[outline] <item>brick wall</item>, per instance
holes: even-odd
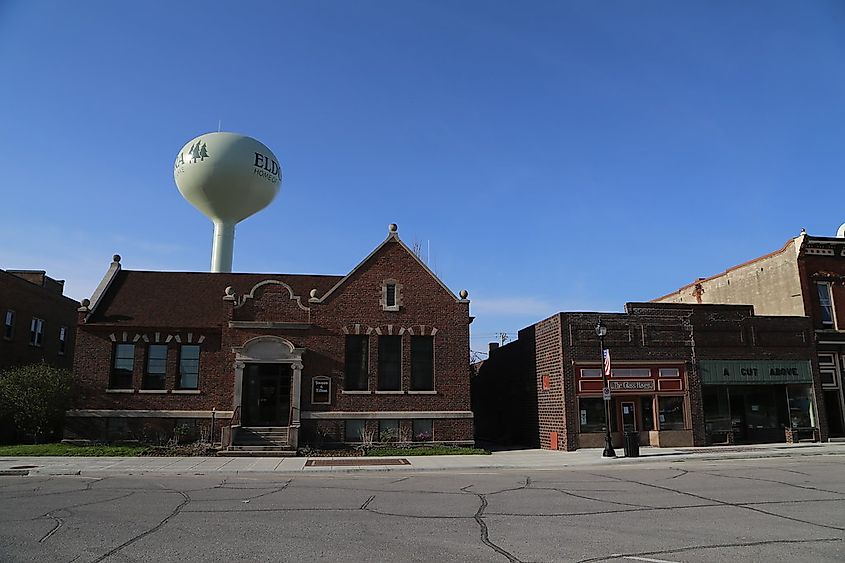
[[[823,438],[828,434],[823,402],[819,400],[821,389],[811,322],[805,317],[777,317],[755,316],[751,306],[628,303],[625,313],[561,313],[520,331],[518,342],[507,345],[522,355],[525,376],[536,384],[538,425],[536,431],[542,448],[551,448],[550,432],[557,432],[558,449],[574,449],[578,447],[578,400],[575,366],[600,366],[600,342],[595,330],[599,315],[607,330],[603,345],[610,350],[614,365],[632,363],[645,366],[670,363],[684,366],[685,380],[683,391],[671,394],[684,396],[686,416],[695,446],[706,443],[701,378],[697,362],[708,359],[781,360],[799,360],[813,362],[816,410]],[[492,387],[496,394],[507,396],[518,391],[520,378],[507,371],[520,361],[500,362],[494,352],[482,368],[484,375],[476,384],[478,397],[490,396]],[[484,424],[497,411],[485,405],[478,413],[484,413]],[[543,375],[548,377],[548,389],[544,389]]]
[[[547,449],[551,447],[551,432],[558,433],[558,449],[565,449],[567,442],[567,427],[564,415],[564,394],[563,351],[561,345],[561,315],[556,315],[536,324],[533,331],[534,345],[530,354],[533,360],[534,379],[537,390],[537,413],[540,447]],[[549,389],[543,389],[543,376],[548,376]],[[524,337],[521,330],[520,338]]]
[[[62,284],[44,275],[44,272],[30,272],[13,274],[0,270],[0,370],[12,366],[44,362],[60,367],[70,369],[73,363],[78,302],[62,295]],[[42,342],[41,346],[30,345],[30,329],[33,316],[44,320]],[[15,312],[14,333],[11,339],[4,338],[3,325],[7,309]],[[62,326],[67,328],[65,348],[64,354],[60,354],[59,332]]]
[[[325,282],[316,302],[310,302],[307,287],[292,288],[276,283],[261,285],[243,305],[223,301],[224,288],[240,280],[231,274],[219,274],[219,283],[202,273],[205,291],[216,291],[221,305],[220,314],[210,321],[207,309],[187,308],[175,323],[172,304],[167,311],[168,324],[139,326],[124,321],[117,324],[109,321],[126,316],[110,309],[108,314],[96,315],[80,328],[80,352],[75,368],[80,390],[74,406],[78,409],[233,410],[235,354],[232,350],[259,336],[278,336],[305,350],[303,357],[301,411],[332,411],[359,412],[400,411],[405,412],[470,411],[469,326],[469,303],[455,299],[398,241],[389,240],[329,296]],[[345,341],[347,334],[365,334],[369,340],[369,393],[343,393]],[[403,348],[401,390],[397,393],[378,393],[377,385],[379,334],[401,336]],[[125,303],[136,310],[141,300],[146,318],[156,318],[157,299],[169,279],[163,272],[157,276],[155,286],[141,287],[132,283],[131,272],[124,272],[107,301]],[[434,336],[434,391],[428,394],[411,392],[411,339],[413,335]],[[136,342],[132,393],[107,393],[114,341]],[[202,338],[198,394],[179,394],[174,388],[178,367],[179,336],[182,344]],[[164,342],[170,336],[165,393],[145,393],[141,390],[147,343]],[[473,440],[472,419],[435,419],[435,434],[449,441]],[[401,284],[401,306],[398,311],[385,311],[380,303],[383,281],[391,278]],[[311,383],[314,377],[328,377],[331,381],[331,404],[311,404]],[[173,274],[187,287],[170,287],[169,299],[176,292],[190,293],[190,274]],[[251,278],[252,285],[240,285],[235,293],[238,300],[250,292],[259,280]],[[318,423],[303,421],[303,435],[316,432]],[[134,287],[134,300],[120,293],[123,287]],[[338,429],[335,420],[318,424]],[[248,324],[252,321],[264,322],[261,326]],[[242,323],[229,326],[230,319]],[[271,323],[298,323],[291,326]]]

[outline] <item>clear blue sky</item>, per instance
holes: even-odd
[[[172,178],[172,159],[186,140],[218,127],[255,136],[274,150],[284,169],[283,191],[271,207],[237,227],[235,270],[344,274],[382,241],[394,221],[404,241],[431,243],[431,265],[453,290],[469,289],[474,316],[472,348],[483,351],[496,332],[512,332],[559,310],[620,310],[626,301],[646,300],[777,248],[804,227],[812,234],[832,236],[845,218],[845,1],[456,2],[452,1],[258,2],[52,2],[0,0],[0,268],[38,268],[67,281],[66,292],[77,300],[90,295],[116,251],[129,269],[208,270],[212,225],[180,197]]]

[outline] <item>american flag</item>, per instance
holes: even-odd
[[[611,360],[610,353],[609,349],[603,349],[603,364],[604,374],[607,378],[611,376]]]

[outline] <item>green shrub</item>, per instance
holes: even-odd
[[[44,364],[32,364],[8,369],[0,374],[0,417],[12,420],[18,432],[37,443],[60,434],[65,412],[71,401],[72,375],[70,371],[57,368]]]

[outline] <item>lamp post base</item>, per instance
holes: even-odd
[[[612,445],[611,437],[608,432],[605,437],[605,447],[602,453],[602,458],[615,458],[616,456],[614,449]]]

